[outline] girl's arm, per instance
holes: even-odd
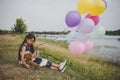
[[[36,46],[33,54],[32,53],[32,58],[36,58],[37,47],[36,49]]]
[[[21,56],[21,60],[23,64],[26,68],[27,68],[31,67],[25,62],[24,56],[26,51],[26,47],[24,46],[22,47]]]
[[[32,58],[36,58],[36,49],[32,55]]]
[[[35,50],[32,56],[33,58],[38,57],[39,57],[40,59],[41,55],[39,51],[39,46],[41,45],[39,45],[35,47]]]

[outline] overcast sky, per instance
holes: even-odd
[[[28,27],[28,31],[62,31],[66,29],[72,30],[71,28],[67,27],[67,25],[65,23],[65,17],[68,12],[72,10],[77,10],[77,6],[78,0],[0,0],[0,29],[11,29],[11,27],[13,27],[16,22],[16,18],[22,18],[27,25]],[[108,30],[115,30],[120,29],[120,4],[119,6],[120,0],[107,0],[107,7],[106,11],[102,14],[100,16],[100,20],[99,24],[105,27],[107,31]]]

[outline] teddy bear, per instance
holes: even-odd
[[[30,53],[26,53],[24,56],[25,58],[25,62],[31,66],[35,69],[39,69],[40,68],[39,64],[36,63],[32,61],[32,53],[28,52]]]

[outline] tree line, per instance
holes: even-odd
[[[70,31],[64,32],[64,31],[42,31],[42,32],[35,32],[35,31],[31,31],[31,32],[24,32],[25,34],[32,33],[32,34],[40,34],[41,35],[41,34],[61,35],[61,34],[64,35],[70,33]],[[120,29],[119,30],[115,30],[115,31],[106,31],[105,35],[120,35]],[[12,30],[2,30],[0,29],[0,34],[6,34],[7,33],[7,34],[11,34],[11,33],[17,33]],[[21,34],[20,32],[19,34]],[[18,33],[18,32],[17,32]]]
[[[28,34],[26,33],[40,34],[48,34],[55,35],[56,34],[57,35],[64,34],[62,35],[67,34],[71,31],[64,32],[66,31],[49,31],[35,32],[36,31],[27,32],[27,26],[22,18],[18,18],[17,17],[16,22],[12,28],[11,26],[11,30],[0,30],[0,34],[9,33],[20,33],[21,34],[25,33]],[[120,28],[119,30],[111,31],[106,31],[106,35],[120,35]]]
[[[41,34],[39,35],[44,34],[58,35],[64,35],[69,33],[70,31],[65,32],[63,31],[42,31],[40,32],[32,31],[30,32],[25,32],[26,34],[30,33],[37,34]]]
[[[106,35],[120,35],[120,29],[112,31],[106,31]]]

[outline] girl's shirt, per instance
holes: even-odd
[[[27,47],[26,48],[26,52],[32,52],[32,50],[30,46],[29,46],[25,43],[20,47],[18,55],[18,60],[21,61],[21,51],[23,46]]]

